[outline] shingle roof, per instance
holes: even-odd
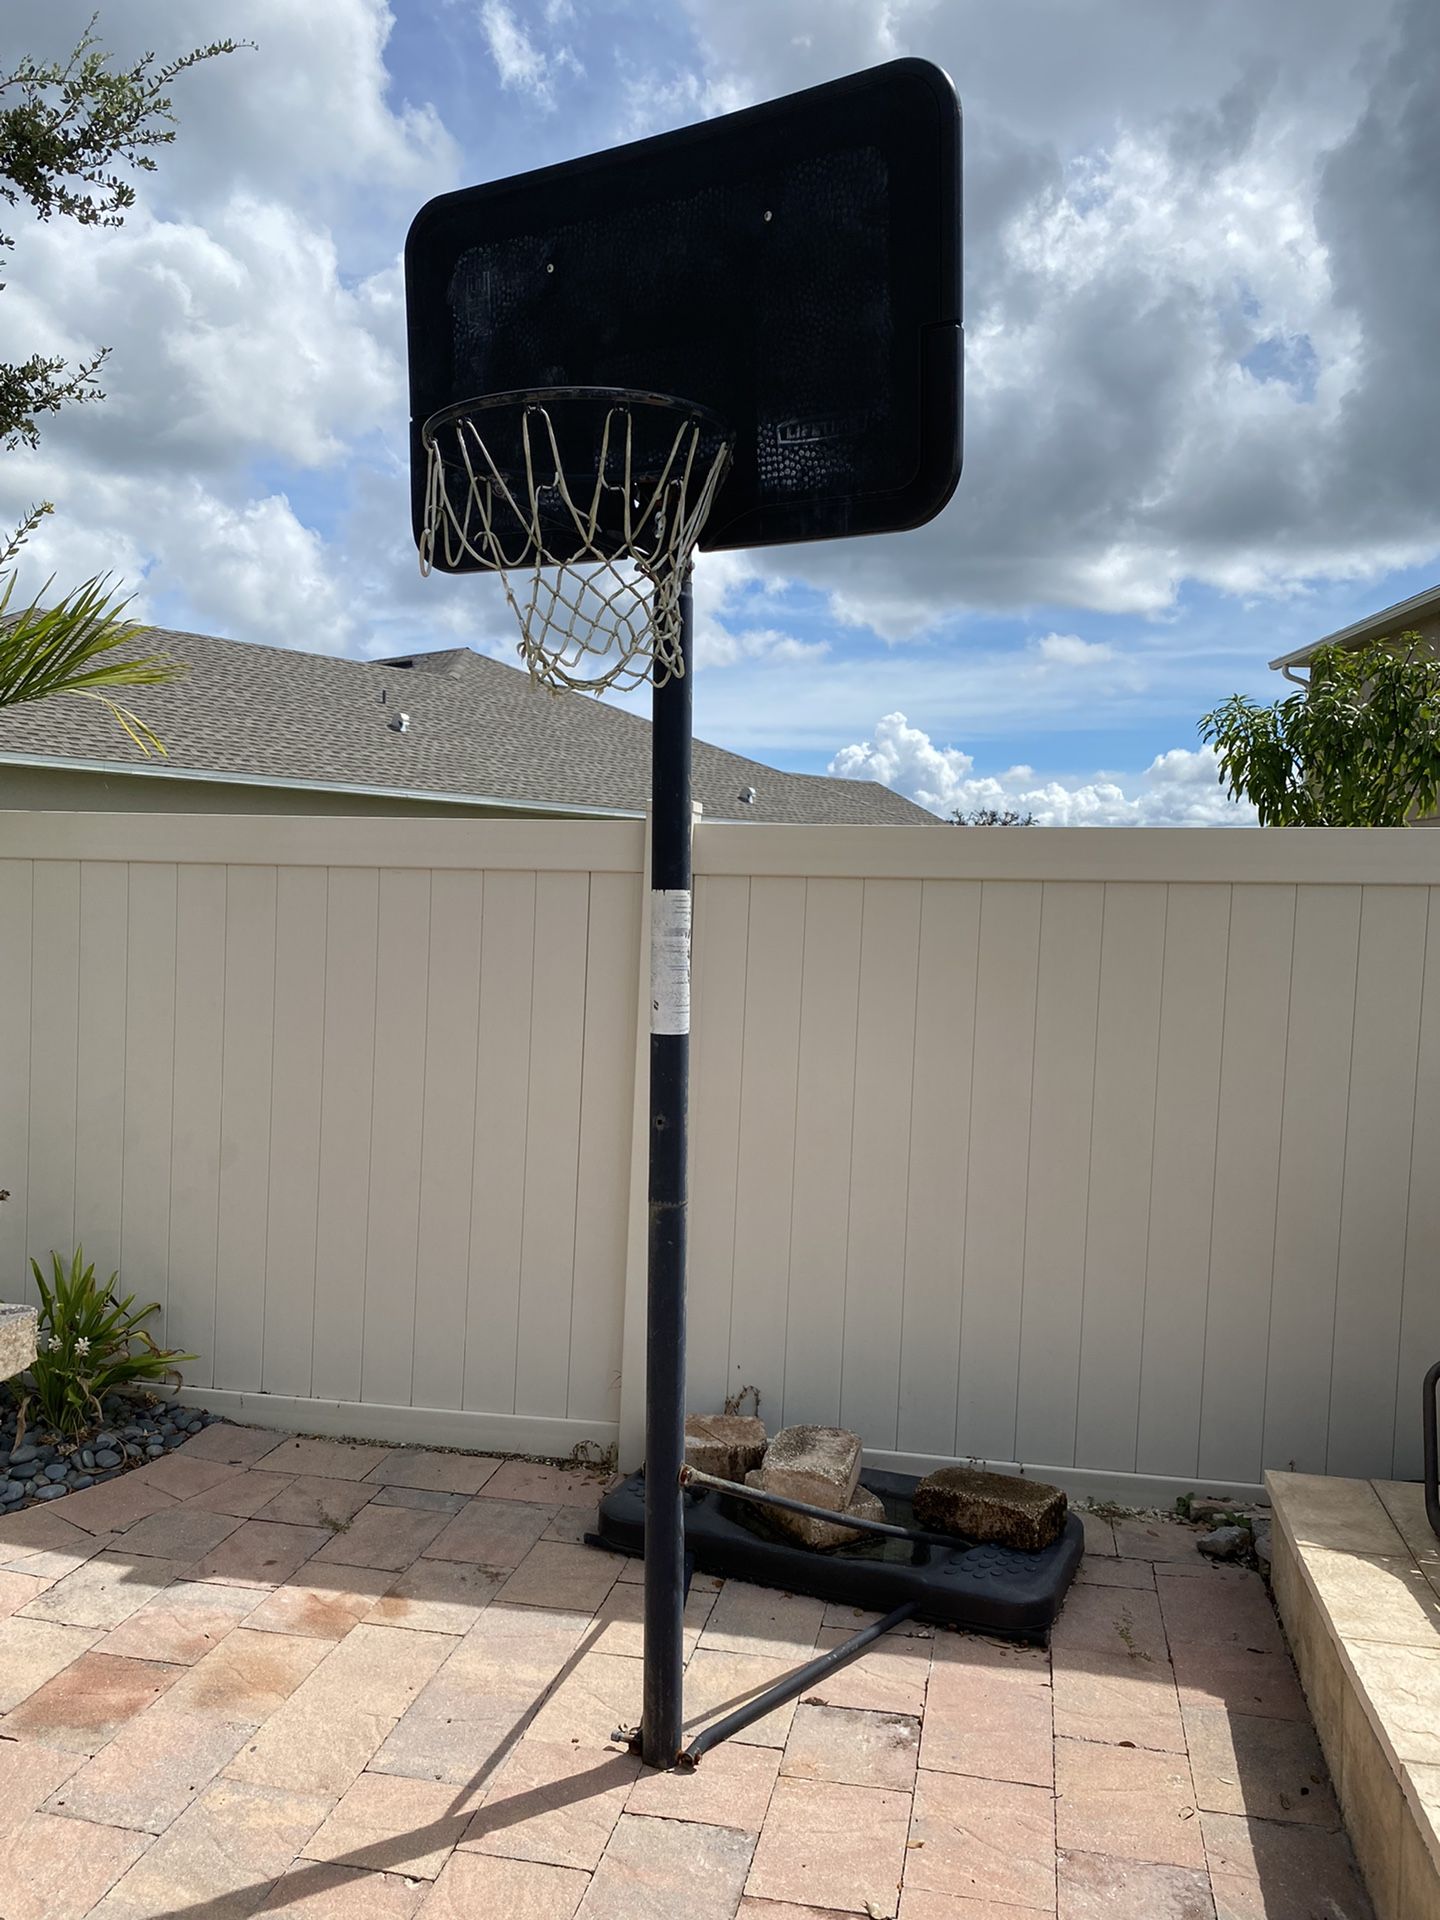
[[[0,711],[0,755],[115,767],[131,764],[180,776],[239,776],[286,785],[304,783],[528,806],[640,813],[649,794],[649,721],[581,695],[549,696],[521,670],[461,648],[382,662],[355,661],[158,628],[146,631],[142,651],[162,651],[190,666],[187,676],[163,687],[135,689],[124,698],[166,743],[164,763],[145,762],[101,707],[66,697]],[[880,784],[785,772],[697,740],[694,750],[694,792],[708,817],[794,823],[919,824],[936,817]],[[409,714],[408,732],[390,725],[401,710]],[[752,806],[737,796],[753,787]]]

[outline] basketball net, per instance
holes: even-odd
[[[559,389],[552,395],[500,395],[445,410],[426,423],[423,434],[428,463],[419,567],[427,575],[437,558],[447,571],[468,562],[498,574],[520,630],[519,651],[533,678],[553,691],[629,689],[648,681],[660,685],[684,672],[679,599],[698,540],[728,466],[731,441],[711,416],[664,396]],[[554,415],[566,411],[565,447]]]

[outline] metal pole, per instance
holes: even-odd
[[[652,720],[650,1127],[647,1304],[644,1617],[641,1752],[647,1766],[671,1769],[679,1758],[682,1736],[684,1565],[684,1498],[679,1474],[683,1465],[686,1326],[685,1293],[691,888],[692,591],[688,568],[680,595],[682,671],[653,689]]]

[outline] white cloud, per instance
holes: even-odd
[[[925,732],[908,724],[904,713],[887,714],[878,722],[872,738],[843,747],[829,764],[828,773],[842,777],[876,781],[936,811],[947,811],[961,804],[973,774],[974,758],[960,749],[937,747]]]
[[[830,653],[829,641],[800,639],[773,620],[757,625],[755,613],[775,611],[767,605],[752,556],[742,552],[719,552],[698,555],[694,576],[695,612],[695,660],[699,668],[723,668],[766,662],[774,666],[817,661]]]
[[[548,112],[555,107],[554,81],[558,71],[580,76],[584,71],[571,46],[563,41],[543,50],[535,42],[506,0],[485,0],[479,12],[489,51],[502,86],[528,95]],[[574,12],[568,0],[547,0],[543,10],[545,25],[552,31],[573,24]]]
[[[700,628],[696,641],[696,658],[698,666],[716,668],[763,660],[798,662],[823,658],[829,651],[828,643],[804,641],[779,629],[751,629],[734,632],[712,621]]]
[[[158,155],[158,172],[144,182],[143,199],[165,209],[228,200],[241,188],[308,207],[312,215],[331,222],[347,212],[351,183],[365,182],[364,223],[374,236],[377,214],[394,218],[393,235],[381,248],[388,253],[403,235],[406,205],[455,181],[459,150],[432,107],[392,101],[384,53],[395,21],[388,0],[233,0],[221,9],[211,0],[104,0],[98,24],[104,46],[122,61],[158,46],[163,59],[226,33],[256,45],[203,64],[178,78],[172,91],[178,138]],[[5,0],[6,44],[43,56],[70,51],[96,9],[93,0]]]
[[[1086,667],[1113,660],[1114,650],[1108,643],[1087,641],[1076,635],[1053,632],[1040,637],[1034,644],[1043,661],[1066,666]]]
[[[176,83],[177,136],[120,233],[24,229],[0,304],[9,358],[114,343],[106,404],[50,423],[39,462],[12,456],[0,477],[0,508],[50,493],[61,507],[42,549],[65,580],[113,566],[174,618],[268,639],[376,653],[447,640],[512,648],[504,602],[475,579],[418,581],[406,520],[404,315],[397,250],[414,206],[462,177],[459,150],[426,97],[464,102],[468,178],[555,159],[634,129],[712,114],[905,52],[948,64],[966,99],[967,451],[960,495],[939,524],[912,534],[746,555],[702,555],[697,572],[698,647],[706,734],[776,759],[861,739],[887,709],[925,715],[937,738],[1027,737],[1026,755],[1053,767],[1042,737],[1092,723],[1133,731],[1162,712],[1160,739],[1190,739],[1189,720],[1241,682],[1258,693],[1274,638],[1257,603],[1416,559],[1436,547],[1430,480],[1440,424],[1429,317],[1440,289],[1440,231],[1430,217],[1439,39],[1426,0],[1213,0],[1210,9],[1072,6],[1055,0],[688,0],[589,9],[558,0],[465,1],[403,9],[392,0],[234,0],[220,21],[210,0],[105,0],[100,30],[122,56],[157,39],[166,53],[222,30],[256,38],[260,49],[210,63]],[[1133,775],[1052,782],[1011,770],[1001,784],[1069,814],[1223,805],[1195,755]],[[11,40],[43,55],[83,30],[91,0],[4,0]],[[923,774],[927,791],[965,796],[980,775],[942,760]],[[542,119],[580,53],[596,76]],[[1250,601],[1222,605],[1181,591],[1198,580]],[[969,618],[980,607],[1013,612],[1005,631]],[[1108,631],[1080,609],[1133,616]]]
[[[625,138],[634,138],[667,130],[675,126],[736,111],[753,102],[748,89],[725,80],[708,80],[698,72],[682,71],[663,76],[649,69],[625,72],[622,77],[622,109],[618,130]]]
[[[682,0],[694,24],[706,58],[707,77],[720,80],[743,98],[736,104],[807,85],[816,78],[858,70],[892,58],[906,49],[903,36],[937,10],[941,0],[778,0],[729,0],[721,7],[708,0]]]
[[[251,500],[238,510],[198,491],[179,501],[163,564],[200,612],[210,630],[315,652],[344,653],[351,650],[363,612],[347,582],[336,573],[321,536],[301,523],[282,494]]]
[[[1253,810],[1230,803],[1219,784],[1213,751],[1175,749],[1157,756],[1143,773],[1135,776],[1098,775],[1087,781],[1037,780],[1031,767],[1018,765],[998,776],[976,776],[973,756],[955,747],[938,747],[922,729],[910,725],[903,713],[890,713],[878,721],[871,738],[842,748],[828,765],[831,775],[877,781],[943,816],[987,807],[1033,814],[1038,824],[1052,826],[1238,826],[1254,824]]]
[[[547,106],[553,105],[546,60],[504,0],[485,0],[480,15],[489,49],[502,85],[529,93]]]
[[[63,585],[109,569],[131,588],[144,584],[144,599],[199,626],[283,645],[342,651],[356,634],[357,600],[343,586],[345,562],[279,492],[256,482],[253,462],[282,460],[300,469],[334,469],[356,440],[403,419],[403,362],[375,328],[388,328],[383,293],[343,284],[331,236],[286,205],[239,196],[213,213],[209,224],[158,220],[141,207],[116,234],[75,237],[59,224],[23,232],[24,278],[0,299],[0,350],[41,343],[73,357],[97,338],[113,344],[103,404],[70,410],[45,428],[39,453],[12,452],[0,474],[0,519],[11,525],[34,498],[53,498],[58,511],[22,567],[22,585],[36,591],[52,568]]]
[[[1187,15],[1138,6],[1072,9],[1051,0],[838,3],[834,0],[686,0],[704,64],[651,80],[687,87],[701,112],[716,95],[759,98],[905,51],[948,65],[966,98],[966,459],[958,497],[935,526],[881,542],[837,543],[765,556],[767,576],[802,580],[830,592],[836,617],[898,641],[933,629],[960,608],[1059,605],[1154,617],[1170,611],[1187,581],[1242,595],[1293,596],[1308,582],[1368,577],[1440,553],[1429,497],[1440,406],[1425,318],[1440,295],[1440,239],[1425,196],[1440,162],[1440,126],[1429,106],[1440,79],[1440,41],[1429,0],[1397,0],[1358,9],[1336,0],[1265,6],[1229,0]],[[1410,298],[1394,299],[1394,276],[1402,267]],[[1290,372],[1274,378],[1278,342]]]
[[[291,206],[241,193],[211,213],[208,223],[158,219],[141,207],[116,234],[79,236],[59,222],[22,230],[23,277],[0,300],[0,345],[17,358],[28,340],[73,358],[98,340],[113,349],[102,376],[109,396],[103,405],[64,413],[44,431],[47,443],[120,468],[175,466],[231,467],[259,452],[307,466],[326,466],[356,437],[402,415],[404,363],[392,347],[392,320],[382,289],[343,284],[333,238]]]
[[[142,486],[98,472],[70,483],[65,508],[43,523],[20,557],[17,591],[22,599],[38,597],[52,574],[63,588],[105,572],[134,597],[133,617],[158,620],[178,604],[196,629],[315,652],[353,652],[365,621],[364,603],[320,535],[302,522],[283,493],[230,502],[198,481],[154,477]]]
[[[260,44],[183,74],[173,88],[179,130],[118,231],[12,217],[15,245],[0,308],[0,357],[21,362],[36,350],[77,360],[102,342],[113,348],[102,375],[108,399],[45,422],[39,454],[11,453],[0,473],[0,521],[10,525],[34,498],[53,498],[58,510],[22,562],[20,591],[37,592],[51,569],[62,586],[107,570],[138,595],[138,611],[267,642],[333,651],[362,646],[369,608],[356,586],[359,558],[373,576],[372,551],[350,556],[327,527],[340,486],[357,487],[366,470],[385,470],[394,549],[407,550],[403,491],[387,443],[398,450],[405,421],[404,317],[397,255],[407,217],[423,194],[454,184],[458,153],[433,111],[392,103],[384,52],[393,19],[383,0],[240,0],[223,27]],[[6,12],[15,40],[42,55],[74,45],[91,11],[73,0],[17,0]],[[99,23],[105,46],[123,61],[153,42],[155,10],[137,0],[112,0]],[[223,28],[199,0],[177,0],[165,9],[164,53],[180,50]],[[296,489],[274,467],[326,476]]]

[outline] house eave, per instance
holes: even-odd
[[[625,820],[644,819],[644,808],[625,809],[539,801],[509,797],[272,776],[180,766],[119,762],[0,751],[0,766],[51,769],[113,777],[202,782],[272,790],[338,794],[367,798],[552,816]]]
[[[1407,623],[1440,615],[1440,586],[1434,586],[1406,600],[1391,606],[1270,661],[1270,668],[1283,673],[1288,668],[1308,665],[1319,647],[1329,645],[1349,646],[1362,644],[1402,629]]]

